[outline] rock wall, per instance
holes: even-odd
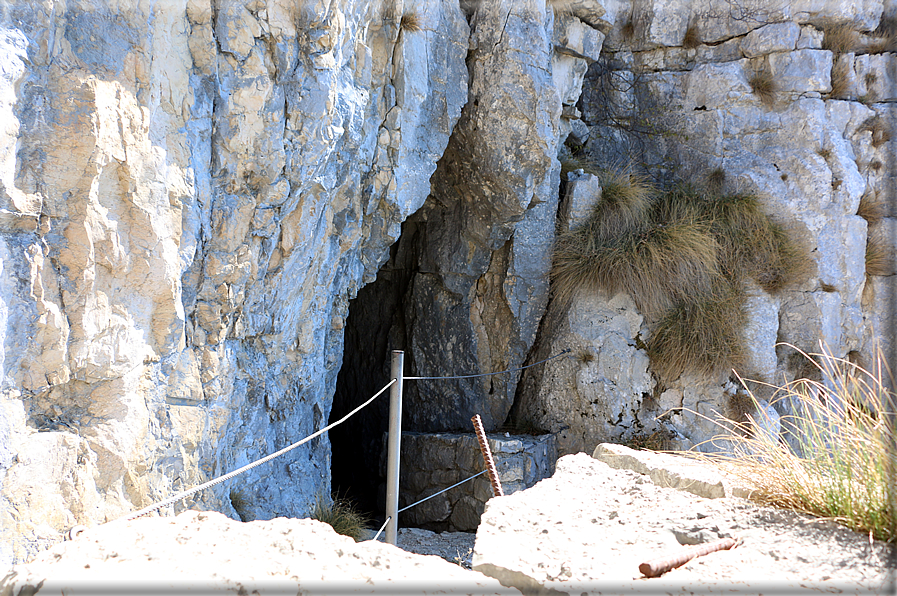
[[[0,419],[0,563],[23,560],[76,524],[94,525],[230,470],[291,443],[326,424],[342,352],[342,331],[349,301],[377,271],[400,232],[400,222],[420,207],[430,190],[429,181],[467,97],[468,24],[457,2],[448,0],[417,2],[233,0],[138,3],[95,1],[37,2],[4,2],[0,26],[2,141],[0,212],[2,263],[2,415]],[[198,496],[198,506],[234,513],[229,497],[235,494],[248,517],[305,514],[317,493],[329,494],[330,449],[326,436],[281,459]],[[400,17],[414,10],[418,27],[402,31]]]
[[[485,466],[476,436],[472,434],[403,432],[401,446],[401,469],[399,491],[399,509],[403,508],[431,496],[484,470]],[[552,435],[535,436],[492,433],[487,438],[504,495],[509,495],[531,487],[541,480],[552,475],[557,457],[556,437]],[[488,475],[482,475],[415,506],[400,515],[400,527],[410,526],[445,532],[475,532],[487,502],[494,496]],[[381,460],[382,477],[386,477],[386,452]]]
[[[95,525],[240,466],[324,427],[331,413],[383,386],[389,348],[405,349],[408,375],[435,376],[496,371],[576,347],[580,360],[557,360],[526,373],[407,386],[406,428],[423,431],[461,430],[475,412],[495,431],[514,408],[530,425],[558,433],[561,453],[663,427],[689,446],[712,431],[697,415],[657,416],[672,406],[707,414],[731,401],[735,385],[726,379],[682,379],[658,389],[642,347],[644,320],[629,296],[584,296],[567,312],[550,302],[548,277],[557,216],[564,139],[608,160],[630,156],[661,174],[721,167],[731,187],[752,191],[814,252],[815,276],[776,298],[757,290],[750,296],[750,374],[765,379],[794,374],[794,360],[774,343],[783,339],[812,352],[821,338],[838,355],[870,360],[875,340],[887,343],[893,319],[894,135],[895,53],[871,50],[877,26],[897,12],[892,0],[790,2],[771,12],[765,2],[560,0],[163,0],[145,4],[101,0],[7,0],[0,10],[0,564],[27,559],[76,524]],[[249,519],[305,514],[317,495],[330,493],[331,444],[325,437],[177,507],[207,507]],[[860,32],[851,51],[822,50],[823,27],[849,22]],[[376,415],[358,431],[362,461],[376,471],[382,429]],[[756,72],[770,72],[778,86],[771,100],[760,99],[749,83]],[[867,237],[889,257],[866,269]],[[860,206],[864,196],[884,205],[873,219]],[[625,83],[602,95],[603,75]],[[366,283],[370,294],[354,304],[351,326],[348,306]]]
[[[662,183],[676,177],[703,184],[715,169],[725,191],[755,193],[766,212],[808,250],[815,271],[811,277],[774,296],[757,287],[747,289],[746,363],[738,373],[749,379],[780,383],[808,372],[805,361],[781,341],[813,354],[823,345],[836,356],[872,366],[879,346],[889,360],[893,355],[894,252],[892,230],[895,220],[895,87],[893,73],[897,65],[892,28],[897,10],[893,3],[790,2],[773,9],[768,2],[634,2],[608,34],[600,60],[589,70],[581,104],[583,119],[575,128],[575,147],[605,165],[636,164]],[[562,346],[574,348],[577,358],[526,370],[514,415],[558,435],[560,453],[591,450],[596,441],[627,439],[659,432],[672,436],[672,446],[686,447],[708,440],[722,430],[710,420],[721,414],[732,416],[746,396],[729,373],[714,379],[691,376],[658,384],[644,348],[651,330],[628,296],[578,295],[570,305],[550,304],[532,359],[537,361]],[[571,225],[601,196],[596,182],[572,178],[566,194]],[[840,50],[824,39],[845,24],[852,47]],[[758,87],[758,75],[772,82],[767,94]],[[877,248],[884,263],[869,266]]]

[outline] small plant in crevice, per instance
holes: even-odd
[[[894,274],[895,270],[895,257],[892,253],[890,244],[880,233],[870,233],[867,238],[867,242],[865,256],[865,270],[867,275],[878,276],[888,276]]]
[[[353,538],[356,542],[363,539],[370,521],[363,513],[359,512],[351,502],[345,499],[327,499],[319,495],[315,502],[310,518],[330,525],[336,533]]]
[[[635,26],[632,20],[630,18],[622,25],[621,30],[621,38],[626,42],[631,42],[635,37]]]
[[[232,488],[229,493],[229,499],[232,507],[243,522],[252,521],[252,516],[249,510],[250,502],[242,489],[236,488]]]
[[[638,434],[622,440],[621,444],[632,449],[640,450],[659,451],[666,451],[670,449],[673,436],[671,431],[665,428],[661,428],[649,434]]]
[[[878,198],[878,194],[871,190],[867,190],[861,197],[858,207],[857,214],[869,223],[875,223],[882,219],[886,214],[886,206],[885,202]]]
[[[577,361],[582,364],[588,364],[595,361],[596,357],[594,353],[591,349],[587,348],[582,348],[577,352],[576,357]]]
[[[707,185],[709,190],[713,192],[721,192],[724,187],[726,179],[725,171],[720,166],[710,171],[710,172],[707,176]]]
[[[831,51],[836,54],[845,54],[855,51],[859,45],[859,36],[853,24],[848,23],[829,25],[823,28],[823,34],[822,49]]]
[[[831,75],[831,86],[830,97],[835,98],[842,98],[846,97],[850,89],[850,64],[845,60],[836,56],[832,66]]]
[[[767,69],[760,69],[753,73],[748,82],[753,93],[758,99],[767,109],[771,109],[775,106],[778,94],[778,85],[771,71]]]
[[[682,46],[687,49],[694,49],[700,46],[703,42],[700,30],[697,24],[692,23],[688,26],[683,36]]]
[[[403,14],[400,19],[400,28],[404,31],[411,33],[422,31],[422,20],[416,11],[411,11]]]
[[[868,131],[871,135],[871,143],[874,148],[878,148],[891,140],[891,129],[886,119],[876,115],[864,122],[859,129],[861,131]]]
[[[751,279],[773,295],[790,284],[807,279],[813,267],[807,251],[763,212],[756,197],[746,194],[726,194],[708,184],[705,190],[683,183],[661,190],[649,184],[639,176],[617,170],[602,173],[602,192],[587,222],[558,236],[553,257],[552,290],[555,299],[568,303],[579,290],[628,293],[648,319],[651,332],[645,346],[653,369],[662,380],[672,380],[687,372],[713,376],[742,363],[746,349],[741,335],[746,321],[744,306],[746,282]]]

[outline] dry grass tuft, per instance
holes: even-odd
[[[833,64],[831,74],[831,88],[830,97],[835,98],[844,98],[848,93],[850,88],[849,65],[847,61],[837,57]]]
[[[586,224],[559,235],[555,248],[552,287],[555,299],[566,304],[580,288],[612,294],[622,291],[630,294],[641,311],[657,321],[647,348],[654,369],[662,379],[673,380],[685,371],[714,375],[741,363],[745,349],[740,335],[745,322],[743,311],[745,280],[750,276],[769,292],[777,292],[789,284],[804,279],[812,267],[808,253],[764,214],[755,196],[723,194],[682,184],[661,192],[642,179],[620,171],[603,174],[603,192]],[[721,169],[707,176],[720,185],[725,176]]]
[[[871,143],[873,147],[877,148],[891,140],[892,136],[890,127],[885,119],[880,116],[875,116],[866,122],[860,130],[868,130],[872,135]]]
[[[886,203],[880,199],[877,193],[869,189],[862,196],[859,203],[857,214],[870,223],[874,223],[883,218],[886,214]]]
[[[876,53],[897,52],[897,15],[883,15],[878,26],[872,33],[872,37],[876,39],[867,47],[867,51],[871,53]]]
[[[623,24],[621,28],[621,36],[623,40],[627,42],[631,42],[635,37],[635,26],[632,20],[630,19]]]
[[[422,30],[422,20],[416,11],[411,11],[403,14],[400,20],[400,28],[405,31],[410,33],[419,32]]]
[[[697,24],[692,24],[687,27],[683,39],[682,46],[687,49],[694,49],[700,46],[703,42],[700,30]]]
[[[749,80],[749,84],[754,94],[758,99],[766,108],[771,109],[775,106],[778,93],[778,85],[773,75],[769,70],[763,69],[755,72]]]
[[[365,515],[356,510],[354,506],[347,500],[332,500],[319,496],[316,500],[312,513],[311,518],[328,524],[339,534],[351,537],[357,542],[363,539],[369,520]]]
[[[250,502],[249,500],[241,489],[232,488],[229,493],[229,499],[233,508],[243,522],[251,521],[252,517],[250,509]]]
[[[742,334],[746,320],[743,295],[729,284],[723,282],[718,284],[712,293],[699,300],[682,301],[664,315],[653,331],[647,346],[652,369],[664,380],[674,380],[684,373],[688,372],[709,377],[739,366],[743,361],[746,350]]]
[[[717,193],[721,192],[725,184],[726,178],[726,173],[720,166],[711,171],[707,176],[707,184],[710,191]]]
[[[836,54],[842,54],[849,53],[857,49],[859,42],[859,36],[853,25],[849,23],[830,25],[823,29],[823,37],[822,48],[831,51]]]
[[[897,542],[897,454],[893,447],[897,442],[894,425],[897,396],[887,388],[887,382],[893,383],[883,356],[879,353],[873,369],[866,369],[846,359],[836,358],[824,351],[813,358],[801,352],[818,370],[819,380],[799,379],[777,388],[770,402],[782,411],[780,433],[771,431],[780,425],[763,408],[757,407],[747,422],[720,420],[721,427],[736,427],[734,435],[721,437],[735,446],[733,454],[684,454],[713,462],[754,491],[751,498],[757,502],[834,520],[854,530],[891,543]],[[756,407],[760,402],[751,394]]]
[[[890,244],[887,239],[880,234],[871,232],[867,238],[867,242],[865,256],[865,268],[867,275],[878,276],[888,276],[894,274],[895,270],[895,257],[892,253]]]

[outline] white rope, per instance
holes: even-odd
[[[188,490],[177,494],[164,500],[122,517],[121,521],[128,521],[143,516],[160,508],[174,503],[195,493],[225,481],[282,455],[317,437],[345,421],[372,402],[396,382],[393,378],[389,383],[365,402],[340,419],[303,439],[267,456],[231,472]]]
[[[400,513],[417,505],[435,497],[451,489],[467,482],[473,479],[486,473],[487,470],[484,470],[470,477],[444,489],[436,493],[418,501],[399,510],[398,513]]]

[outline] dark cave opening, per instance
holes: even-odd
[[[405,317],[403,303],[413,281],[417,260],[414,248],[417,242],[418,229],[413,216],[403,224],[400,239],[391,247],[389,260],[379,270],[376,280],[363,287],[351,302],[345,328],[343,362],[337,381],[329,422],[338,420],[365,401],[390,381],[390,351],[405,348]],[[384,521],[385,495],[385,462],[381,462],[385,434],[388,429],[389,391],[341,425],[330,431],[332,455],[331,470],[334,497],[350,501],[358,510],[374,520]],[[408,375],[410,354],[405,353],[405,364]]]

